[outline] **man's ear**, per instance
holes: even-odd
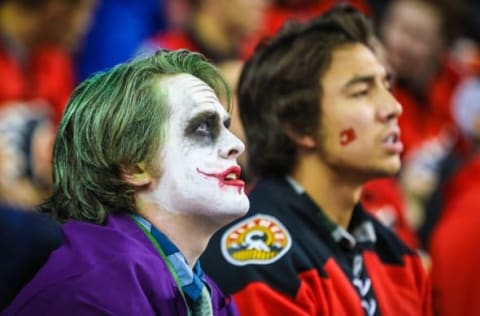
[[[151,184],[153,179],[152,175],[147,169],[144,163],[139,163],[132,166],[125,167],[125,166],[121,168],[122,175],[122,179],[135,187],[143,187],[147,186]]]
[[[298,146],[305,149],[312,150],[310,149],[315,149],[317,145],[317,141],[316,140],[312,135],[301,133],[294,129],[290,124],[286,124],[284,127],[286,135],[288,136],[288,138]]]

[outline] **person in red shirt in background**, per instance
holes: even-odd
[[[305,21],[321,15],[333,7],[337,3],[347,3],[351,6],[354,7],[365,14],[371,14],[371,8],[367,0],[352,0],[348,1],[328,0],[274,0],[272,6],[267,11],[265,22],[265,34],[272,35],[279,31],[280,29],[286,21],[293,19],[301,21]]]
[[[274,36],[287,21],[294,20],[302,22],[306,22],[311,19],[320,16],[339,3],[348,4],[366,15],[371,15],[372,11],[369,2],[366,0],[350,0],[346,1],[332,0],[276,0],[270,1],[271,5],[266,10],[263,21],[263,25],[260,29],[260,31],[247,42],[243,50],[243,57],[248,58],[253,54],[257,45],[266,38]]]
[[[404,157],[425,141],[437,137],[444,129],[454,125],[451,113],[451,96],[461,79],[458,66],[454,65],[448,54],[450,45],[455,36],[455,25],[459,23],[453,13],[459,9],[446,7],[446,1],[422,0],[393,0],[387,9],[381,28],[384,43],[387,50],[388,61],[396,76],[396,85],[394,89],[394,94],[404,107],[404,112],[400,120],[400,124],[402,131],[402,140],[405,145]]]
[[[32,106],[46,103],[55,121],[60,119],[65,104],[74,86],[75,78],[70,52],[75,49],[87,27],[96,0],[0,0],[0,103],[3,107],[11,101],[31,102]]]
[[[251,36],[259,32],[262,25],[265,10],[268,4],[268,0],[189,0],[184,2],[190,12],[190,18],[185,24],[160,33],[147,41],[140,49],[140,54],[149,54],[161,48],[172,49],[178,49],[182,48],[201,53],[217,64],[224,61],[239,59],[242,54],[243,44],[249,40]]]
[[[452,96],[462,78],[461,67],[455,63],[449,54],[451,44],[458,32],[459,18],[463,13],[460,5],[449,5],[447,1],[419,0],[392,0],[382,20],[381,33],[386,49],[387,61],[396,77],[396,83],[393,93],[405,109],[399,121],[402,133],[402,140],[405,145],[405,150],[403,154],[404,167],[400,176],[400,182],[407,199],[409,221],[416,230],[422,223],[424,216],[424,204],[434,186],[439,161],[449,149],[456,127],[451,115],[451,104]]]
[[[436,215],[438,219],[430,226],[431,232],[427,241],[432,260],[432,281],[435,307],[439,315],[480,315],[480,275],[478,271],[478,263],[480,259],[480,240],[478,236],[480,201],[479,197],[480,193],[480,66],[480,44],[476,56],[471,61],[471,73],[477,73],[463,82],[455,93],[453,113],[460,130],[460,138],[456,143],[464,146],[455,146],[445,161],[450,164],[450,169],[453,169],[440,185],[441,206],[440,213]]]
[[[424,204],[434,188],[438,163],[449,149],[456,129],[451,112],[451,102],[452,96],[463,76],[461,69],[449,55],[451,43],[457,34],[458,18],[462,13],[461,5],[449,7],[446,1],[418,0],[392,0],[387,7],[380,24],[380,31],[385,48],[386,63],[396,78],[393,93],[402,105],[404,110],[399,120],[405,150],[403,154],[404,166],[398,179],[384,179],[371,182],[364,187],[364,194],[377,196],[377,200],[372,203],[375,213],[390,209],[391,218],[396,219],[392,225],[407,244],[414,248],[420,247],[420,242],[414,232],[422,223],[424,216]],[[380,195],[382,191],[387,194]]]

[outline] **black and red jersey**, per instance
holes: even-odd
[[[349,228],[345,230],[329,220],[321,210],[293,180],[281,177],[261,179],[250,193],[251,208],[248,214],[219,232],[214,236],[201,259],[202,265],[207,274],[215,279],[224,292],[233,294],[241,315],[333,315],[337,316],[376,315],[431,315],[430,283],[417,255],[404,245],[393,233],[364,211],[360,204],[355,207]]]

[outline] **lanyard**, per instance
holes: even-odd
[[[187,300],[183,291],[182,285],[176,272],[170,261],[163,250],[158,242],[153,236],[150,231],[147,230],[142,223],[140,223],[138,219],[134,216],[133,215],[131,216],[135,222],[142,230],[152,243],[156,249],[167,266],[170,273],[174,279],[177,286],[181,294],[187,308],[187,310],[188,316],[191,316],[191,313],[190,308],[187,302]]]

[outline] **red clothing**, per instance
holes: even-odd
[[[249,193],[250,209],[247,215],[226,227],[213,236],[201,259],[203,268],[219,285],[225,293],[233,294],[241,315],[278,315],[301,316],[314,315],[357,316],[372,315],[431,316],[430,283],[418,256],[408,248],[388,229],[367,213],[359,203],[353,211],[348,233],[329,220],[324,213],[303,190],[282,177],[261,178]]]
[[[370,14],[371,12],[370,7],[366,1],[362,0],[339,1],[337,0],[325,0],[323,1],[315,1],[318,3],[299,9],[292,9],[273,6],[267,11],[266,20],[266,26],[265,30],[267,35],[273,35],[279,30],[286,21],[293,19],[304,21],[317,17],[328,11],[330,9],[335,5],[339,3],[344,3],[346,2],[365,14]]]
[[[432,261],[432,279],[434,304],[440,315],[480,315],[480,272],[478,266],[480,259],[480,240],[479,236],[480,220],[479,212],[480,208],[480,154],[462,168],[449,183],[446,193],[446,202],[442,216],[431,237],[430,250]]]
[[[36,99],[42,99],[46,101],[51,105],[53,114],[55,120],[59,121],[67,101],[74,87],[75,80],[74,77],[73,65],[68,54],[61,49],[50,47],[45,47],[34,52],[30,55],[23,68],[5,49],[0,48],[0,104],[12,101],[30,101]]]
[[[431,84],[423,100],[416,97],[408,90],[400,86],[396,86],[394,90],[394,94],[397,99],[403,106],[403,113],[399,119],[399,123],[402,135],[401,136],[404,147],[404,155],[424,141],[438,136],[443,129],[452,127],[454,125],[451,110],[451,102],[452,96],[462,77],[461,75],[452,64],[446,62],[445,65]]]
[[[371,14],[371,9],[367,0],[351,0],[347,1],[329,0],[322,0],[308,6],[296,9],[285,8],[277,6],[273,6],[268,9],[265,15],[264,21],[264,25],[261,31],[249,41],[245,45],[242,51],[242,57],[245,59],[249,58],[253,53],[257,45],[263,38],[272,36],[278,32],[285,23],[290,20],[295,20],[305,22],[313,18],[320,16],[337,4],[346,2],[360,11],[367,15]]]
[[[413,249],[418,248],[419,242],[414,232],[409,226],[405,217],[405,202],[403,194],[395,178],[382,178],[367,182],[363,187],[361,201],[366,210],[374,215],[385,225],[395,232],[398,237],[408,246]]]

